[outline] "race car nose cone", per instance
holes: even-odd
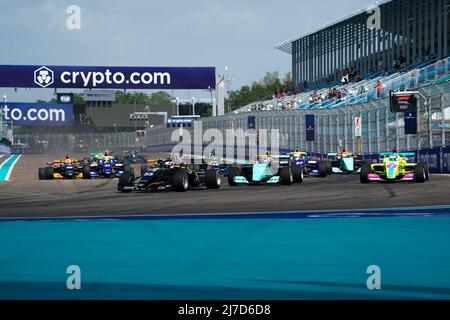
[[[267,165],[263,164],[256,164],[253,166],[253,170],[252,179],[254,182],[259,182],[263,180],[266,177],[268,168],[267,169]]]
[[[354,169],[354,162],[352,158],[345,158],[347,159],[343,159],[343,163],[346,170],[351,171],[355,170]]]

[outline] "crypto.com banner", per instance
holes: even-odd
[[[15,126],[69,126],[73,125],[73,104],[60,104],[38,103],[0,103],[0,108],[3,112],[3,120],[7,123],[11,123]]]
[[[119,89],[215,89],[215,67],[116,67],[94,66],[53,66],[31,65],[0,65],[0,87],[47,88],[83,88],[88,89],[92,88]]]

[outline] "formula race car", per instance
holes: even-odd
[[[380,155],[381,159],[381,163],[369,164],[364,164],[361,171],[360,178],[361,183],[380,182],[410,181],[414,181],[419,183],[423,183],[429,179],[429,169],[427,164],[423,163],[408,163],[408,157],[414,157],[415,153],[404,153],[392,152],[390,153],[383,153]]]
[[[322,177],[326,177],[327,175],[332,173],[332,167],[330,161],[317,161],[311,160],[307,152],[301,152],[298,148],[294,151],[286,154],[291,157],[291,162],[295,165],[302,166],[305,175],[310,176]]]
[[[124,164],[145,164],[147,161],[145,157],[143,155],[136,151],[132,150],[133,151],[126,151],[121,154],[123,155],[119,155],[121,156],[116,158],[120,159]]]
[[[65,159],[61,160],[55,160],[52,162],[48,162],[46,167],[38,168],[38,176],[40,180],[65,179],[82,178],[86,179],[89,175],[89,168],[84,164],[78,160],[69,158],[68,155]]]
[[[88,160],[86,165],[89,171],[89,175],[86,175],[86,179],[101,177],[109,178],[120,177],[123,173],[126,166],[118,161],[114,156],[110,156],[107,152],[103,152],[99,153],[91,153],[92,158],[90,161]]]
[[[132,171],[127,168],[119,179],[118,187],[118,191],[122,192],[143,191],[170,190],[174,190],[178,192],[184,192],[190,189],[202,188],[215,189],[220,189],[222,182],[222,175],[216,170],[212,169],[208,169],[204,171],[195,170],[189,165],[182,163],[177,164],[171,159],[164,160],[158,160],[154,163],[143,167],[143,173],[136,180]]]
[[[235,166],[231,168],[228,177],[228,182],[230,186],[236,186],[242,184],[250,184],[254,185],[261,184],[277,184],[290,185],[293,183],[299,183],[303,182],[304,174],[303,166],[293,164],[289,155],[279,155],[275,156],[267,154],[258,156],[257,156],[254,164],[244,165],[240,167]]]
[[[357,156],[350,152],[344,150],[340,153],[328,153],[328,157],[331,161],[332,171],[334,173],[360,173],[361,169],[364,164],[369,164],[369,161],[357,160]]]
[[[212,153],[204,158],[203,162],[199,167],[200,170],[215,169],[213,170],[219,171],[222,176],[227,177],[228,177],[231,166],[231,165],[223,163],[222,159],[221,158],[216,156]]]

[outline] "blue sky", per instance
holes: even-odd
[[[218,74],[224,73],[224,67],[228,66],[233,79],[232,90],[261,78],[266,71],[279,71],[282,75],[290,70],[290,55],[273,48],[276,44],[329,22],[340,18],[354,11],[366,7],[374,2],[369,0],[350,0],[342,1],[328,0],[314,1],[292,0],[271,1],[259,0],[193,0],[189,1],[175,0],[156,1],[132,0],[121,1],[113,0],[60,0],[56,1],[16,0],[2,0],[0,4],[0,33],[3,44],[0,50],[0,64],[98,65],[135,66],[215,66]],[[32,101],[38,98],[48,99],[52,97],[53,90],[37,89],[15,91],[1,88],[3,94],[7,93],[10,101]],[[67,7],[73,3],[81,8],[81,30],[70,30],[66,29]],[[185,96],[187,92],[178,92],[174,95]]]

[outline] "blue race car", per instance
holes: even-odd
[[[311,159],[307,152],[303,152],[297,149],[295,151],[287,153],[287,154],[291,159],[292,164],[296,166],[302,166],[305,176],[325,177],[329,174],[331,174],[331,162],[327,161],[315,161]]]
[[[219,172],[222,176],[227,177],[228,177],[230,171],[231,165],[223,163],[223,161],[218,157],[213,154],[209,154],[211,155],[205,157],[202,164],[199,167],[200,171],[201,170],[213,169]]]
[[[118,161],[116,157],[110,156],[106,153],[92,153],[92,160],[88,163],[90,175],[85,178],[95,178],[99,177],[110,178],[120,177],[128,166],[126,166]]]
[[[132,150],[133,151],[126,151],[119,157],[115,157],[118,159],[122,159],[122,162],[125,164],[145,164],[147,163],[147,159],[140,153],[136,151]]]

